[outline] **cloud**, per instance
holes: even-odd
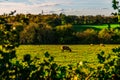
[[[19,13],[27,13],[38,14],[42,12],[42,9],[46,15],[46,13],[56,13],[60,14],[58,13],[74,14],[78,15],[83,13],[84,14],[90,14],[88,13],[92,14],[94,11],[94,15],[95,13],[97,14],[101,13],[102,14],[106,14],[104,13],[108,14],[109,11],[110,13],[111,7],[112,9],[110,2],[111,4],[111,0],[86,0],[88,1],[84,0],[68,0],[70,1],[64,0],[12,0],[12,2],[8,1],[2,2],[0,2],[0,14],[7,13],[9,13],[11,11],[16,10],[18,14]],[[102,11],[99,10],[101,9]]]
[[[49,13],[56,12],[55,10],[59,9],[56,7],[62,4],[60,1],[60,3],[58,2],[52,2],[38,3],[31,4],[27,3],[19,2],[1,2],[0,5],[0,14],[7,13],[9,13],[11,11],[16,10],[18,14],[19,13],[31,13],[38,14],[42,12],[40,11],[44,10],[45,13],[48,13],[51,12]],[[31,2],[37,1],[39,0],[28,0]]]
[[[36,4],[43,3],[45,1],[43,0],[28,0],[27,3],[30,4]]]
[[[34,2],[39,0],[27,0],[30,2]]]
[[[11,2],[1,2],[0,5],[0,12],[1,14],[5,13],[9,13],[10,11],[17,10],[18,13],[25,13],[23,12],[30,10],[28,9],[33,7],[31,6],[30,8],[30,5],[26,5],[25,3],[21,3]]]
[[[42,7],[50,6],[54,6],[61,5],[59,3],[47,2],[49,3],[43,3],[39,5]]]

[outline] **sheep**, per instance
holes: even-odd
[[[72,51],[70,47],[68,46],[61,46],[62,53],[64,50],[67,50],[71,52]]]
[[[94,46],[94,44],[90,44],[90,46]]]
[[[100,45],[101,47],[105,47],[105,45],[101,43]]]

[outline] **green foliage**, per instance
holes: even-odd
[[[114,0],[112,1],[113,5],[112,6],[115,10],[119,8],[119,1],[118,0]]]
[[[97,40],[97,32],[93,29],[88,29],[86,30],[82,33],[83,32],[79,33],[78,31],[77,35],[80,39],[80,42],[85,43],[90,43],[88,44],[92,43],[96,43],[94,42],[98,43]]]
[[[46,56],[48,58],[50,55],[47,51],[45,54],[45,58]]]
[[[96,44],[100,43],[111,44],[118,44],[119,42],[119,37],[120,39],[119,32],[119,28],[118,27],[116,28],[104,28],[98,31],[94,29],[88,28],[90,29],[86,28],[86,30],[77,32],[73,34],[77,37],[78,43],[82,43],[83,45],[83,43],[87,44],[90,43],[88,44],[92,43]]]
[[[16,58],[16,53],[15,48],[19,46],[19,36],[14,27],[12,27],[12,24],[10,24],[6,23],[6,25],[5,23],[3,27],[2,25],[1,32],[2,34],[0,36],[2,36],[2,40],[1,38],[2,42],[2,50],[0,50],[0,56],[1,54],[0,63],[0,68],[1,72],[0,75],[0,79],[11,79],[11,76],[14,77],[13,75],[14,73],[14,69],[15,65],[14,67],[13,65],[10,61],[11,59]]]
[[[120,26],[120,8],[119,1],[117,0],[112,0],[112,6],[114,10],[117,10],[117,14],[119,26]]]
[[[67,25],[57,26],[56,27],[56,31],[57,35],[56,35],[58,39],[58,43],[61,44],[69,44],[73,42],[74,44],[74,37],[73,32],[74,32],[72,28],[72,25],[70,24],[65,24]]]
[[[97,54],[97,57],[99,61],[99,63],[103,63],[105,61],[105,57],[103,56],[104,54],[103,50],[100,54]]]
[[[0,28],[2,27],[4,23],[11,23],[12,25],[12,27],[16,28],[17,31],[15,32],[19,33],[20,38],[19,40],[21,44],[76,44],[81,42],[81,39],[75,35],[77,33],[75,32],[80,32],[84,31],[89,28],[91,28],[95,30],[95,31],[99,31],[106,27],[103,25],[109,24],[107,23],[113,24],[117,24],[118,20],[117,16],[103,16],[99,15],[93,16],[80,16],[68,15],[68,16],[64,14],[56,15],[58,14],[46,15],[41,15],[25,14],[21,14],[11,15],[11,12],[8,16],[8,14],[0,15],[0,24],[1,22]],[[90,42],[86,42],[88,41],[87,38],[83,42],[89,43],[91,42],[93,38],[90,36],[89,38],[91,37],[91,41]],[[117,41],[116,39],[113,43],[119,43],[119,37],[117,37]],[[98,40],[94,41],[92,41],[97,43]],[[98,26],[93,26],[95,25],[100,25]],[[113,28],[112,24],[111,27],[112,28]],[[1,44],[2,42],[0,40],[0,42]],[[1,35],[2,35],[2,33],[0,32]],[[118,26],[116,25],[115,25],[116,27]],[[2,36],[1,36],[1,38],[2,40]],[[113,42],[108,42],[111,43]],[[96,35],[97,37],[97,34]]]
[[[112,40],[112,35],[113,35],[115,34],[111,31],[106,29],[102,29],[98,34],[99,40],[100,38],[102,43],[105,42],[105,43],[110,42],[111,38]]]
[[[25,27],[23,31],[21,31],[20,36],[20,43],[23,44],[41,44],[42,42],[42,44],[46,43],[50,43],[55,40],[54,39],[53,37],[54,37],[54,33],[51,28],[51,27],[45,24],[41,24],[31,23],[27,26],[26,25],[26,29]],[[52,37],[53,39],[51,39]]]
[[[119,67],[120,67],[119,61],[120,63],[120,58],[119,60],[120,56],[119,57],[120,53],[120,48],[118,47],[119,48],[114,48],[112,49],[113,53],[105,54],[103,51],[97,55],[98,57],[99,63],[100,63],[97,67],[95,73],[93,74],[95,78],[96,77],[99,79],[105,80],[104,79],[106,80],[107,79],[117,80],[120,79],[120,71],[119,73],[120,69]]]

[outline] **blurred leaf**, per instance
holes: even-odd
[[[51,56],[49,60],[50,62],[54,61],[54,57]]]
[[[44,54],[46,58],[49,58],[50,54],[47,52]]]
[[[30,61],[31,57],[30,54],[26,54],[25,56],[24,54],[24,61]]]

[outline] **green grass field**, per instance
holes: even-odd
[[[23,57],[23,55],[28,54],[30,54],[32,57],[33,59],[35,56],[40,58],[42,60],[44,57],[44,53],[48,51],[52,57],[53,56],[55,58],[55,62],[59,64],[64,65],[78,63],[81,61],[85,61],[89,62],[93,64],[96,64],[97,62],[97,56],[96,54],[100,53],[102,50],[106,52],[106,54],[109,53],[113,52],[110,50],[115,47],[117,47],[120,45],[105,45],[105,47],[101,47],[100,45],[89,46],[91,45],[69,45],[69,46],[72,50],[72,52],[66,51],[62,52],[60,48],[62,46],[60,45],[20,45],[18,49],[17,47],[17,56],[20,61]]]
[[[83,31],[89,28],[90,28],[94,29],[98,31],[104,28],[107,28],[109,26],[106,24],[102,24],[104,25],[73,25],[73,29],[76,31]],[[111,28],[114,28],[120,26],[117,24],[111,24]]]

